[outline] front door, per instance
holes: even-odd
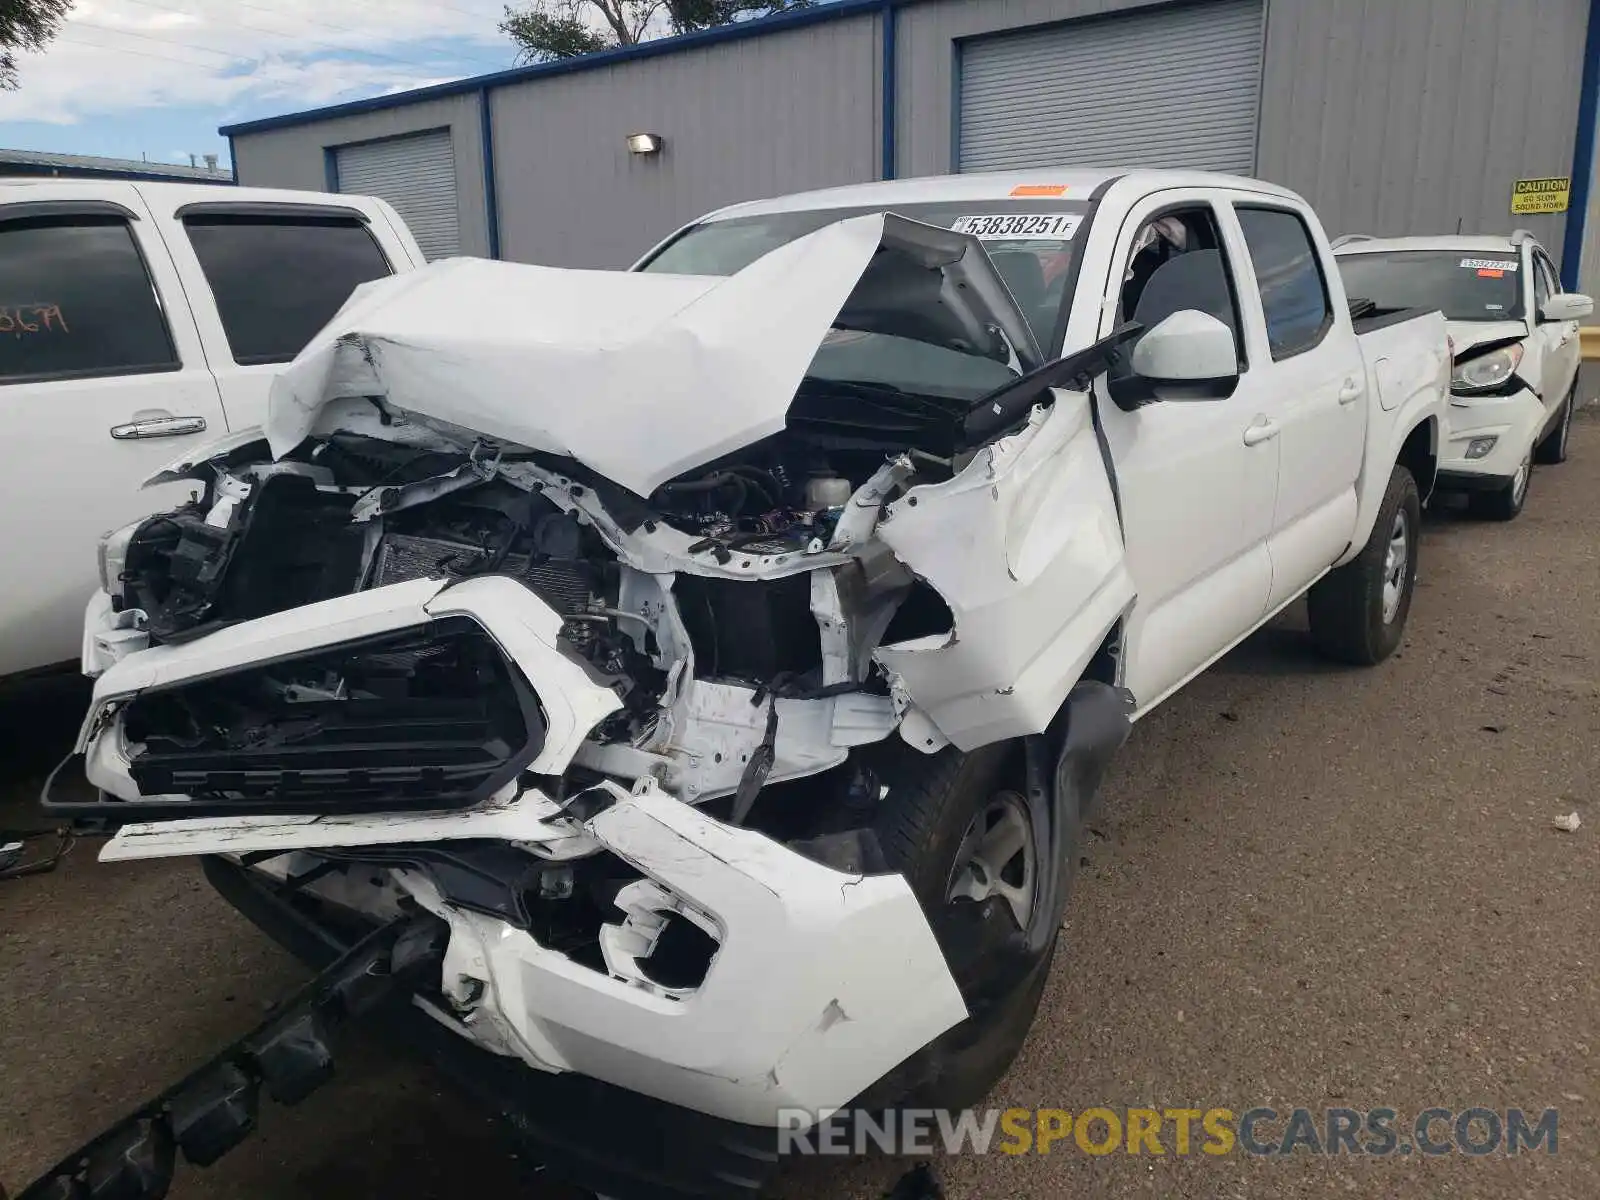
[[[0,472],[0,539],[8,564],[0,626],[0,676],[69,660],[78,656],[85,604],[96,586],[96,548],[101,534],[185,499],[193,485],[173,485],[141,492],[138,484],[190,444],[227,432],[222,408],[170,258],[131,185],[107,185],[104,199],[84,202],[81,191],[40,185],[25,203],[0,205],[0,411],[4,416],[4,470]]]
[[[1220,319],[1234,331],[1241,373],[1228,395],[1162,399],[1128,413],[1101,396],[1099,410],[1115,469],[1130,572],[1138,596],[1129,620],[1124,678],[1142,713],[1256,626],[1264,612],[1273,579],[1267,544],[1272,525],[1280,451],[1279,431],[1272,424],[1271,365],[1251,357],[1242,331],[1235,264],[1244,252],[1237,239],[1227,236],[1219,212],[1208,199],[1179,190],[1153,198],[1131,211],[1119,234],[1106,295],[1119,297],[1114,311],[1103,313],[1101,336],[1128,319],[1150,328],[1176,310],[1197,309]]]

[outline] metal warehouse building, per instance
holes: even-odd
[[[678,225],[722,204],[803,189],[883,178],[1014,167],[1183,165],[1253,174],[1301,190],[1321,211],[1331,233],[1495,232],[1530,227],[1559,259],[1568,285],[1600,293],[1600,188],[1594,188],[1596,91],[1600,91],[1600,0],[843,0],[775,18],[228,128],[239,183],[376,193],[396,204],[431,257],[463,253],[566,266],[623,267]],[[1517,180],[1571,178],[1568,212],[1513,216],[1512,193]],[[659,153],[631,153],[629,134],[657,134]]]

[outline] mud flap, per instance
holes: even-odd
[[[179,1153],[191,1164],[207,1167],[254,1131],[261,1088],[276,1102],[294,1105],[332,1077],[333,1065],[329,1033],[340,1024],[410,990],[415,981],[438,969],[444,946],[444,926],[431,916],[407,915],[365,937],[275,1009],[265,1021],[176,1084],[141,1105],[63,1159],[18,1194],[15,1200],[76,1200],[81,1197],[115,1197],[119,1200],[161,1200],[170,1189]]]

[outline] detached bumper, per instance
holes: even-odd
[[[586,1076],[532,1071],[518,1061],[495,1055],[455,1035],[415,1006],[392,1005],[374,1015],[374,1021],[394,1042],[427,1060],[484,1109],[503,1117],[512,1136],[555,1175],[619,1200],[729,1200],[757,1195],[778,1168],[777,1139],[773,1129],[708,1117]],[[332,911],[305,896],[289,894],[267,877],[221,857],[203,859],[204,873],[220,894],[279,944],[313,968],[325,967],[359,936]]]
[[[1456,490],[1496,489],[1512,479],[1542,429],[1548,413],[1534,392],[1525,389],[1509,397],[1451,397],[1446,441],[1441,448],[1437,487]],[[1492,450],[1477,458],[1466,458],[1468,448],[1475,440],[1495,438]]]

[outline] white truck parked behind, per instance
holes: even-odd
[[[423,264],[423,258],[404,222],[386,202],[363,197],[208,185],[76,180],[0,181],[0,400],[7,417],[0,484],[0,547],[11,564],[0,609],[0,678],[79,658],[82,606],[95,587],[91,550],[106,531],[182,499],[186,485],[140,493],[138,485],[186,440],[211,441],[220,433],[260,425],[271,379],[328,320],[359,283]]]
[[[1534,465],[1565,462],[1581,359],[1579,322],[1594,311],[1590,296],[1564,292],[1552,260],[1531,234],[1520,230],[1509,237],[1449,236],[1380,239],[1352,236],[1334,243],[1347,292],[1380,312],[1416,306],[1436,307],[1446,315],[1455,357],[1449,418],[1437,482],[1441,491],[1465,491],[1472,513],[1489,519],[1512,520],[1523,510]]]
[[[95,695],[76,749],[45,790],[52,812],[119,828],[104,859],[202,855],[209,878],[254,921],[316,961],[390,919],[427,919],[438,949],[416,986],[412,1036],[504,1112],[552,1171],[617,1198],[753,1194],[773,1167],[776,1126],[839,1105],[967,1104],[1004,1073],[1032,1021],[1056,945],[1085,810],[1132,723],[1303,593],[1317,645],[1347,663],[1377,664],[1398,646],[1413,598],[1421,498],[1432,485],[1450,369],[1444,318],[1431,312],[1353,323],[1324,230],[1301,197],[1249,179],[1196,173],[1057,171],[922,179],[791,196],[716,212],[671,237],[629,274],[455,260],[363,287],[274,384],[264,431],[190,456],[159,477],[199,486],[197,501],[111,535],[83,640]],[[202,1125],[227,1129],[256,1078],[285,1093],[282,1062],[248,1046]]]

